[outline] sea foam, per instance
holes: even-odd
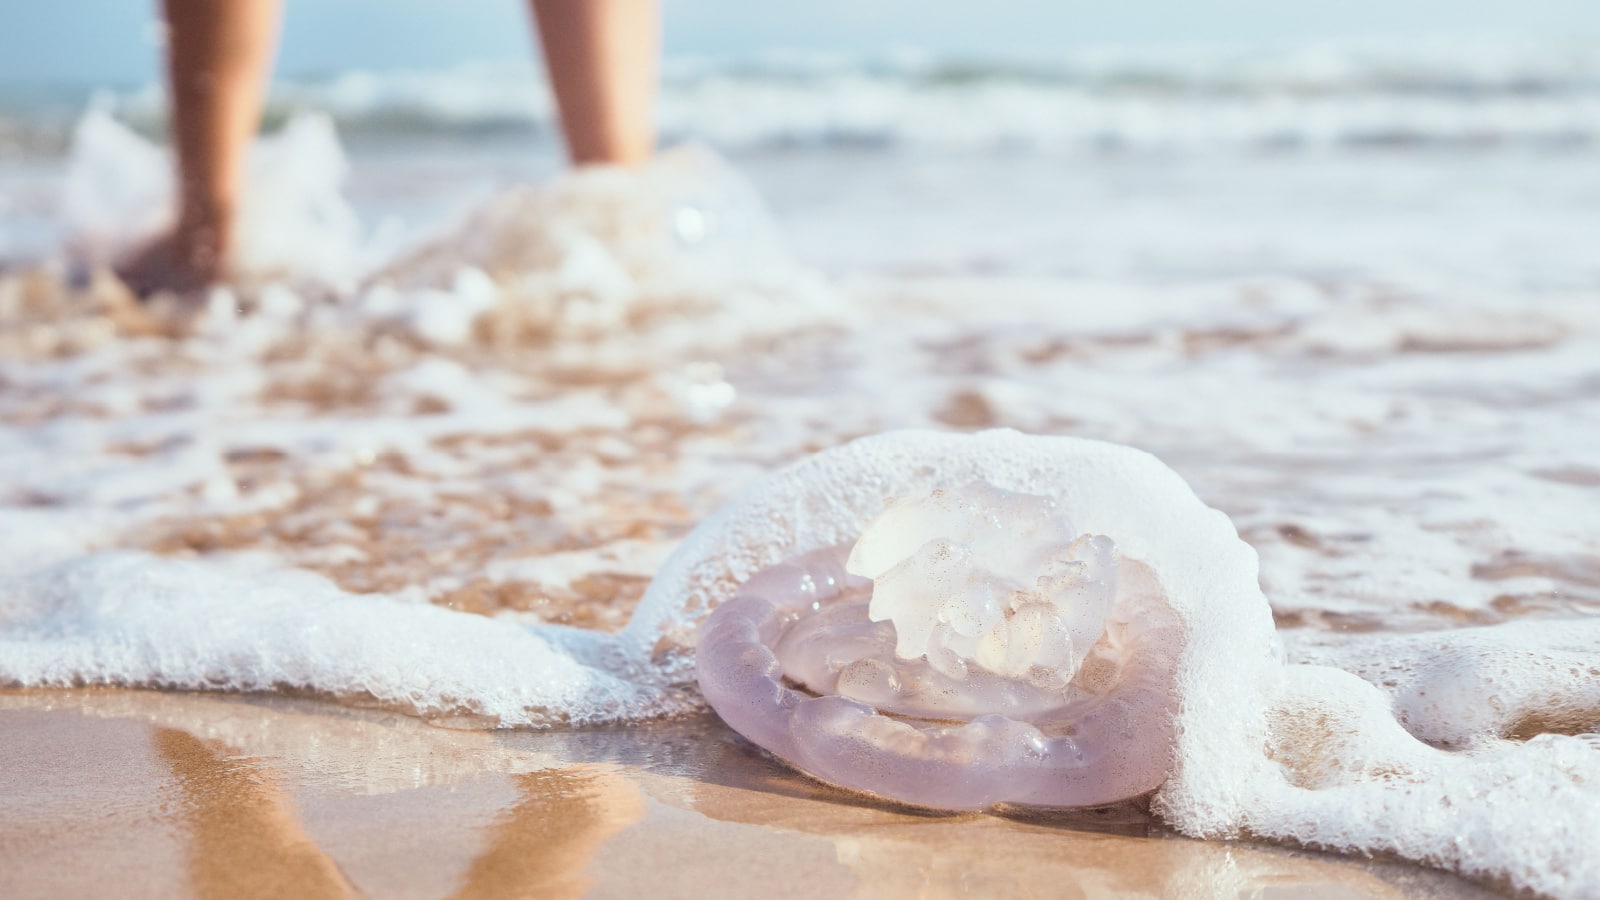
[[[692,708],[693,649],[698,624],[757,571],[796,556],[853,540],[889,499],[942,485],[978,481],[1055,500],[1084,528],[1116,534],[1123,553],[1151,561],[1183,626],[1174,764],[1153,805],[1170,826],[1197,837],[1256,836],[1351,852],[1384,852],[1554,895],[1581,895],[1600,887],[1600,868],[1590,850],[1600,815],[1600,748],[1594,736],[1544,733],[1524,742],[1507,742],[1508,725],[1591,703],[1592,670],[1575,664],[1549,685],[1557,696],[1483,678],[1471,700],[1503,711],[1464,733],[1453,703],[1409,703],[1395,681],[1404,726],[1384,689],[1342,669],[1287,661],[1257,580],[1256,556],[1224,515],[1201,504],[1179,477],[1145,452],[1098,442],[993,431],[971,436],[908,431],[867,438],[815,456],[771,477],[698,527],[661,569],[626,629],[605,635],[477,617],[422,604],[347,596],[314,576],[233,573],[214,564],[163,561],[131,554],[93,556],[5,582],[0,591],[0,680],[18,685],[129,684],[198,689],[297,690],[502,725],[619,722]],[[1485,638],[1441,636],[1388,640],[1430,643],[1417,676],[1485,656]],[[1537,664],[1538,653],[1510,637],[1495,646],[1502,668],[1519,653]],[[1600,652],[1593,630],[1565,639],[1570,651]],[[1469,750],[1445,750],[1421,741],[1446,735]],[[1407,656],[1392,655],[1388,669],[1406,673]],[[1563,809],[1559,825],[1541,810]]]
[[[307,112],[291,119],[281,131],[257,142],[251,153],[239,224],[237,271],[252,279],[291,279],[348,291],[382,249],[369,243],[361,223],[341,192],[348,165],[329,116]],[[176,214],[173,171],[168,155],[100,106],[92,107],[76,124],[63,199],[63,218],[78,255],[94,263],[109,264],[133,251],[171,223]]]

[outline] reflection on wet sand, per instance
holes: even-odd
[[[154,728],[151,740],[179,783],[185,801],[181,815],[188,821],[190,874],[197,896],[207,898],[295,897],[308,899],[353,897],[361,893],[334,861],[314,843],[294,813],[292,800],[279,785],[282,776],[259,760],[234,756],[218,743],[203,741],[179,729]],[[519,798],[490,824],[486,848],[469,865],[454,899],[525,897],[559,900],[581,897],[592,883],[583,870],[608,837],[643,817],[643,801],[636,786],[606,765],[582,765],[511,775]]]
[[[704,816],[828,837],[835,843],[839,860],[856,875],[855,897],[1050,897],[1251,898],[1428,896],[1430,892],[1404,889],[1342,860],[1267,847],[1190,840],[1164,833],[1149,815],[1133,804],[1097,810],[1051,812],[1023,810],[1011,815],[943,814],[925,813],[850,795],[790,773],[790,778],[833,800],[829,803],[808,802],[798,791],[786,797],[764,789],[776,764],[730,740],[716,742],[715,778],[689,780],[677,795]]]
[[[1346,859],[1261,845],[1194,841],[1172,836],[1138,806],[1060,814],[932,815],[847,794],[786,769],[707,716],[622,729],[533,733],[448,731],[413,719],[297,700],[91,690],[0,692],[0,727],[21,761],[0,772],[0,797],[64,765],[80,770],[51,782],[69,786],[43,806],[23,812],[0,806],[0,835],[24,823],[41,836],[30,853],[9,853],[0,841],[0,873],[26,885],[84,883],[86,870],[103,869],[92,881],[113,892],[123,883],[127,861],[106,863],[69,828],[51,828],[51,802],[62,824],[115,789],[117,803],[178,827],[128,831],[124,845],[140,845],[145,858],[186,859],[192,896],[401,897],[798,897],[1066,897],[1415,898],[1484,896],[1487,891],[1448,875],[1397,863]],[[76,732],[72,742],[96,750],[62,763],[29,735],[44,715]],[[155,749],[157,781],[111,788],[110,773],[149,748]],[[146,722],[149,745],[106,740],[130,721]],[[41,870],[64,860],[75,867],[71,874]],[[129,895],[169,896],[172,888]]]
[[[189,821],[189,870],[196,895],[205,898],[335,898],[352,897],[358,893],[335,864],[305,833],[293,810],[290,797],[276,782],[276,774],[251,760],[232,757],[219,746],[174,728],[156,728],[151,738],[159,754],[172,770],[185,800],[180,815]]]
[[[493,826],[490,846],[469,867],[462,887],[453,896],[461,900],[518,897],[560,899],[581,897],[593,883],[584,870],[606,839],[644,817],[644,803],[636,785],[607,765],[583,765],[513,776],[520,798]]]

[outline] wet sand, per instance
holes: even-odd
[[[623,729],[555,732],[454,731],[403,716],[280,697],[198,695],[116,690],[0,691],[0,896],[9,897],[666,897],[1365,897],[1406,898],[1488,896],[1485,890],[1448,875],[1388,861],[1358,860],[1252,844],[1191,841],[1166,832],[1137,807],[1048,815],[928,815],[837,792],[781,767],[708,716]]]

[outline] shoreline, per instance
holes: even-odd
[[[559,164],[518,145],[475,141],[471,154],[413,143],[365,145],[302,129],[284,157],[307,181],[282,197],[349,212],[360,228],[263,218],[261,251],[307,282],[218,304],[207,332],[174,342],[126,334],[108,285],[78,285],[52,264],[0,274],[8,359],[0,420],[12,454],[1,681],[10,684],[138,684],[232,691],[298,685],[295,698],[86,691],[22,694],[1,703],[10,794],[0,825],[0,893],[87,894],[130,885],[154,895],[245,892],[228,874],[292,867],[301,893],[445,896],[491,882],[561,893],[871,894],[1203,894],[1410,895],[1421,870],[1260,846],[1184,842],[1139,815],[934,818],[826,792],[700,720],[558,735],[448,733],[379,711],[352,713],[314,698],[380,697],[408,710],[456,708],[608,722],[659,713],[564,637],[620,628],[684,535],[768,472],[855,437],[907,429],[1015,431],[1110,440],[1155,454],[1253,548],[1287,658],[1356,673],[1389,749],[1368,728],[1288,730],[1271,757],[1185,758],[1236,822],[1309,845],[1383,849],[1559,896],[1600,881],[1582,834],[1600,833],[1597,760],[1584,740],[1600,702],[1584,666],[1595,656],[1600,473],[1581,449],[1600,433],[1595,269],[1585,236],[1596,172],[1583,155],[1530,149],[1062,154],[813,146],[664,162],[638,189],[549,175]],[[0,166],[0,245],[53,247],[91,218],[124,241],[167,177],[157,149],[101,135],[84,143],[85,167]],[[652,612],[659,636],[686,633],[694,618],[671,596]],[[1485,753],[1443,754],[1532,730],[1554,733]],[[78,223],[61,213],[68,194],[105,201]],[[391,266],[395,291],[342,282]],[[1192,735],[1238,724],[1214,705]],[[554,847],[586,863],[529,870]],[[577,844],[536,823],[588,822]],[[634,218],[668,241],[635,243]],[[1241,648],[1218,642],[1219,670]],[[1171,810],[1184,829],[1217,833]]]
[[[401,715],[268,695],[213,695],[97,688],[0,691],[0,794],[11,799],[0,815],[0,895],[41,897],[98,894],[114,888],[124,896],[506,896],[763,896],[776,897],[1030,895],[1312,897],[1489,897],[1492,891],[1446,873],[1393,861],[1350,858],[1246,842],[1207,842],[1178,837],[1134,806],[1059,814],[932,814],[884,804],[827,787],[780,765],[707,714],[623,728],[570,731],[466,731],[441,728]]]

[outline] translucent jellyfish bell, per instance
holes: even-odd
[[[892,621],[896,632],[896,656],[906,661],[925,656],[933,664],[954,658],[1012,678],[1026,674],[1033,666],[1044,666],[1070,676],[1104,631],[1116,590],[1112,541],[1104,536],[1075,535],[1049,499],[1003,491],[980,483],[956,492],[942,491],[894,504],[875,520],[852,549],[846,567],[849,573],[874,580],[868,616],[874,621]]]
[[[701,635],[697,659],[701,688],[718,713],[745,736],[813,775],[846,787],[916,804],[949,808],[981,808],[1000,803],[1063,806],[1099,805],[1147,793],[1164,781],[1169,761],[1178,624],[1150,568],[1120,555],[1109,536],[1080,533],[1049,498],[1009,492],[982,482],[901,499],[876,516],[853,544],[823,549],[761,571],[710,616]]]

